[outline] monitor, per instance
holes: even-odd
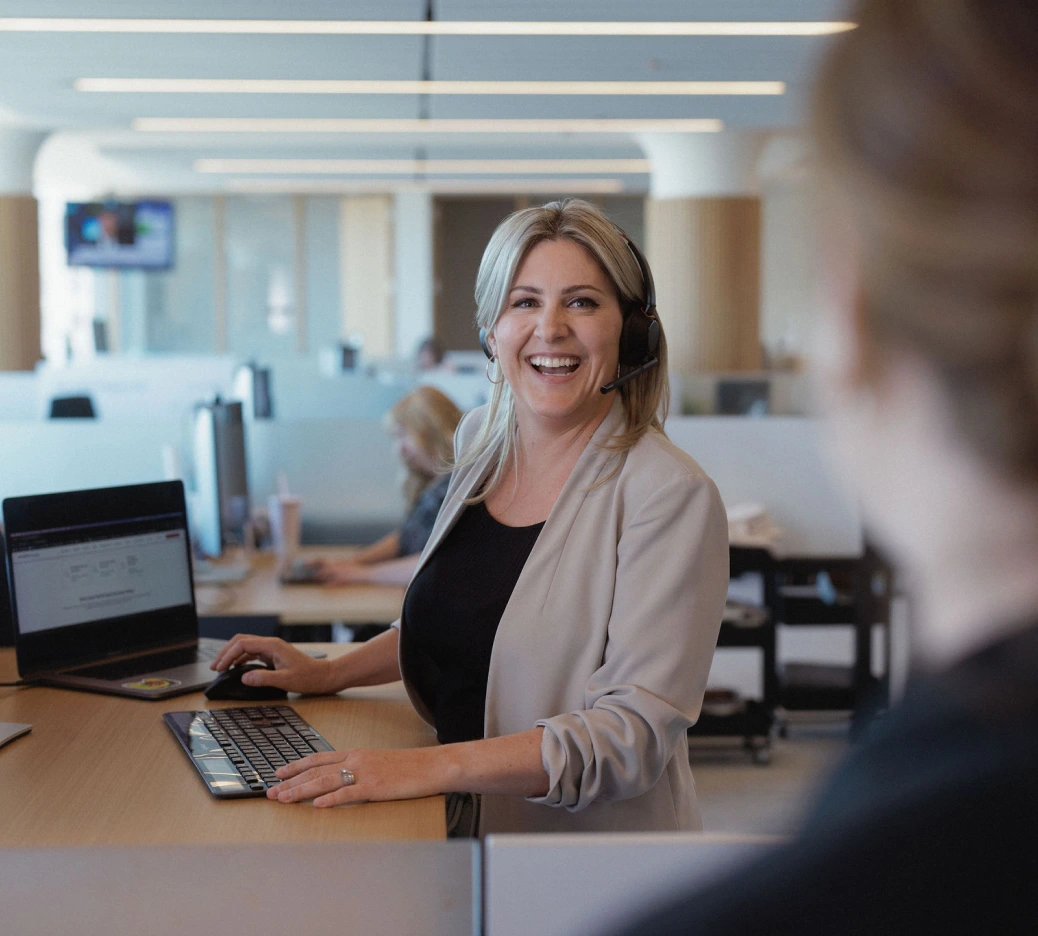
[[[75,266],[134,269],[169,269],[173,266],[174,244],[174,207],[169,201],[137,201],[133,202],[72,203],[66,205],[65,228],[68,265]]]
[[[212,403],[196,406],[194,418],[194,445],[195,491],[192,521],[200,553],[210,556],[221,556],[223,546],[241,544],[243,540],[244,525],[249,519],[249,500],[242,402],[222,402],[218,399]]]
[[[719,415],[764,416],[768,415],[770,407],[770,386],[767,380],[751,379],[724,379],[717,383],[717,411]]]

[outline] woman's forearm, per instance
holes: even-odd
[[[348,561],[363,564],[387,561],[398,557],[400,547],[398,531],[394,530],[375,542],[366,547],[357,550]]]
[[[445,745],[429,751],[436,756],[439,792],[465,792],[525,796],[544,796],[549,790],[549,779],[542,762],[541,751],[542,727],[501,737]]]
[[[377,685],[396,681],[401,678],[397,653],[399,632],[395,627],[371,639],[358,648],[329,662],[335,670],[336,682],[340,690],[351,687]]]
[[[396,559],[365,565],[362,580],[372,584],[395,585],[405,585],[409,584],[419,561],[420,553]]]

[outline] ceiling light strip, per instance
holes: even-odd
[[[348,174],[365,175],[460,174],[511,175],[534,174],[645,174],[651,171],[650,161],[643,159],[431,159],[427,160],[405,159],[266,159],[205,158],[194,161],[194,171],[206,174]]]
[[[469,36],[645,36],[668,37],[705,36],[818,36],[836,34],[856,28],[853,22],[532,22],[502,21],[389,21],[197,19],[44,18],[0,17],[0,32],[256,34],[296,35],[446,35]]]
[[[697,133],[714,133],[724,131],[723,121],[716,119],[403,119],[385,118],[148,118],[135,118],[131,125],[133,130],[142,132],[197,133],[430,133],[462,134],[533,133],[537,134],[670,132]]]
[[[101,93],[280,94],[348,95],[353,94],[416,95],[567,95],[652,96],[745,95],[776,96],[786,93],[786,83],[775,81],[472,81],[256,79],[87,78],[79,78],[73,83],[76,91]]]
[[[615,179],[560,178],[521,178],[515,179],[358,180],[354,181],[320,180],[271,180],[231,179],[226,181],[224,190],[240,193],[265,194],[344,194],[413,191],[461,194],[478,193],[525,194],[618,194],[625,190],[623,181]]]

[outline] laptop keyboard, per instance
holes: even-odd
[[[104,663],[70,671],[70,675],[111,680],[117,680],[201,662],[209,662],[217,656],[220,648],[203,646],[161,651],[157,653]]]
[[[274,773],[278,768],[313,753],[333,750],[332,746],[289,705],[226,708],[165,714],[164,719],[183,746],[212,793],[218,796],[263,796],[268,787],[278,783]]]

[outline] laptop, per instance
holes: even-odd
[[[182,481],[167,482],[12,498],[3,500],[4,540],[19,677],[48,685],[155,700],[199,690],[213,680],[209,664],[224,642],[199,638],[191,565],[190,542]]]

